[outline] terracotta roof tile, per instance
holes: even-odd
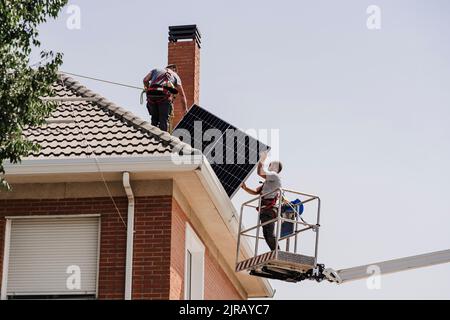
[[[172,152],[181,150],[185,153],[192,153],[191,147],[183,142],[158,128],[152,126],[147,122],[86,88],[78,82],[64,74],[60,74],[60,78],[54,86],[55,96],[63,98],[92,98],[92,101],[60,101],[44,126],[25,129],[23,133],[28,139],[39,144],[41,148],[39,152],[31,155],[26,158],[40,158],[89,157],[94,156],[99,157],[145,155],[167,155]]]

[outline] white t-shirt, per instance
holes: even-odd
[[[271,199],[275,197],[276,197],[277,193],[272,191],[278,190],[277,189],[281,188],[281,181],[280,177],[278,173],[272,171],[268,171],[266,174],[266,178],[262,188],[261,195],[263,195],[267,193],[272,192],[274,192],[264,197],[266,199]]]

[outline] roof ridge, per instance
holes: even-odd
[[[179,151],[183,151],[184,154],[188,154],[192,153],[194,149],[188,144],[182,141],[178,138],[166,132],[161,130],[135,115],[131,112],[115,104],[99,94],[92,91],[73,78],[62,72],[58,72],[59,79],[65,87],[74,91],[82,97],[90,98],[100,106],[107,109],[113,113],[154,136],[168,143]]]

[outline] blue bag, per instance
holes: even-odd
[[[300,199],[296,199],[292,201],[291,200],[290,204],[286,204],[282,205],[281,212],[282,216],[286,216],[288,215],[292,216],[291,219],[294,220],[302,214],[304,210],[304,206]],[[286,222],[282,222],[280,236],[283,237],[287,236],[294,233],[295,224],[294,223]]]

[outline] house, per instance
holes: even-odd
[[[65,74],[61,74],[55,88],[58,106],[44,126],[23,131],[27,137],[41,145],[41,151],[23,159],[21,164],[6,164],[6,176],[13,188],[12,192],[0,192],[0,281],[2,299],[37,298],[148,299],[242,299],[273,296],[273,290],[267,280],[234,271],[239,216],[205,157],[168,133],[163,132],[85,87]],[[180,41],[169,40],[169,62],[178,64],[189,105],[198,102],[199,78],[199,41],[193,37]],[[173,161],[173,153],[181,149],[191,161],[180,163]],[[177,120],[181,117],[181,108],[176,104],[175,109]]]

